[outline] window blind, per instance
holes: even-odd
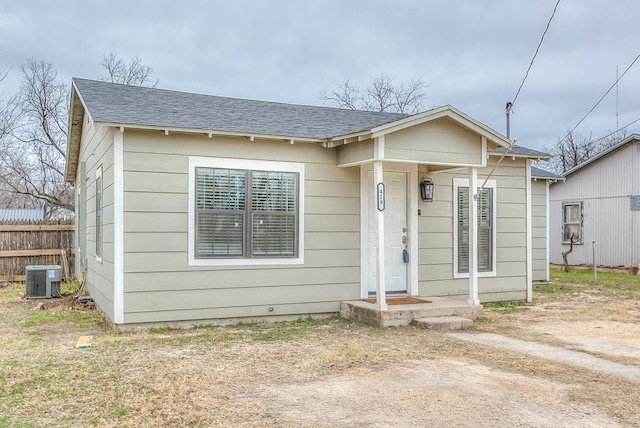
[[[491,271],[492,267],[492,211],[493,203],[492,199],[493,195],[491,188],[485,188],[480,193],[478,197],[478,208],[477,239],[478,271]],[[458,268],[459,272],[469,272],[469,188],[467,187],[458,187]]]
[[[196,168],[196,256],[201,258],[214,257],[291,257],[297,254],[296,244],[298,221],[298,174],[289,172],[259,171],[252,171],[212,168]]]

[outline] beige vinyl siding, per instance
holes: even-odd
[[[547,180],[534,180],[531,184],[532,238],[532,277],[533,281],[548,281],[549,279],[547,248]]]
[[[360,163],[374,159],[374,145],[373,140],[369,140],[361,142],[352,143],[337,147],[337,159],[338,165],[351,165]]]
[[[300,304],[287,304],[261,305],[253,306],[249,305],[243,306],[207,308],[201,308],[192,304],[188,309],[173,309],[158,311],[127,312],[127,323],[151,323],[156,322],[164,325],[172,321],[177,322],[184,321],[195,325],[211,323],[214,319],[216,323],[237,322],[238,318],[245,320],[254,318],[258,320],[262,317],[276,317],[281,316],[285,319],[289,319],[296,314],[325,314],[339,311],[333,302],[322,302],[318,303],[307,302]],[[267,308],[273,308],[272,312]]]
[[[301,276],[299,268],[295,267],[282,268],[270,266],[260,268],[252,267],[253,274],[260,273],[260,281],[253,280],[254,275],[250,275],[252,282],[247,282],[247,277],[243,275],[238,275],[238,270],[231,267],[215,269],[215,275],[211,273],[211,269],[205,269],[201,267],[194,267],[190,270],[178,271],[152,271],[130,272],[127,275],[129,281],[127,292],[138,293],[166,291],[187,292],[191,290],[207,289],[212,290],[232,288],[248,288],[265,293],[272,287],[284,285],[288,283],[303,286],[338,284],[343,284],[343,277],[352,275],[360,271],[358,267],[346,266],[348,267],[333,266],[329,269],[317,263],[315,267],[310,267],[307,274]],[[215,277],[215,281],[209,280],[207,285],[197,283],[202,280],[203,274]],[[235,306],[235,302],[220,302],[215,306]]]
[[[456,165],[483,165],[481,137],[443,118],[413,127],[401,130],[385,136],[384,156],[385,160],[410,161],[421,163]]]
[[[505,158],[500,167],[496,169],[491,179],[496,181],[496,262],[497,276],[479,278],[479,296],[481,301],[489,301],[525,299],[527,286],[526,249],[526,173],[524,160]],[[468,295],[468,286],[469,282],[467,278],[453,279],[454,254],[453,230],[455,219],[453,209],[453,178],[468,178],[468,174],[464,169],[453,173],[443,172],[430,174],[427,170],[421,170],[418,176],[433,178],[435,185],[434,202],[418,202],[421,214],[418,218],[419,238],[419,294],[423,296],[440,296],[466,299]],[[478,168],[478,182],[480,186],[498,159],[491,157],[486,168]]]
[[[630,195],[640,195],[640,151],[637,142],[633,141],[568,176],[565,182],[558,182],[550,185],[550,212],[549,216],[550,242],[550,263],[562,264],[561,252],[569,249],[569,245],[562,244],[562,202],[583,202],[583,244],[574,246],[567,259],[571,265],[589,265],[593,264],[592,241],[596,240],[596,265],[611,267],[636,267],[640,262],[640,244],[638,246],[640,226],[640,211],[631,211],[630,206]]]
[[[163,135],[159,133],[126,130],[124,150],[124,232],[125,323],[133,323],[299,314],[339,312],[339,301],[358,298],[360,285],[359,182],[359,168],[337,168],[337,150],[328,150],[315,144],[264,141],[180,134]],[[188,260],[188,178],[189,156],[260,160],[305,163],[304,265],[190,266]]]
[[[79,231],[83,234],[80,239],[86,239],[86,259],[87,263],[84,286],[91,295],[96,303],[109,317],[113,319],[114,246],[113,224],[114,216],[113,206],[114,200],[113,180],[114,176],[113,161],[113,129],[105,126],[95,127],[85,115],[82,132],[81,149],[79,156],[80,161],[85,163],[85,177],[77,177],[77,181],[84,180],[86,201],[85,208],[85,231]],[[102,167],[103,192],[102,196],[103,208],[103,239],[102,262],[96,261],[96,206],[95,189],[96,169]],[[77,272],[81,271],[80,267]]]

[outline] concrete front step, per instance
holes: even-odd
[[[386,310],[380,311],[375,304],[364,301],[342,301],[340,315],[345,318],[364,323],[383,327],[402,326],[410,325],[416,319],[455,317],[465,318],[469,320],[482,316],[483,310],[482,305],[470,305],[466,302],[440,297],[424,297],[426,303],[389,305]]]
[[[432,330],[439,331],[460,330],[469,328],[473,325],[473,321],[471,319],[455,316],[443,316],[439,317],[434,317],[413,319],[416,326]]]

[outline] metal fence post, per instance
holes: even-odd
[[[597,271],[596,266],[597,268],[596,257],[596,242],[594,239],[592,242],[593,263],[593,271],[594,283],[597,283]]]

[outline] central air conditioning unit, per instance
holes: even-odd
[[[62,297],[60,292],[61,276],[61,266],[57,265],[31,265],[25,267],[26,285],[26,294],[27,298],[43,298]]]

